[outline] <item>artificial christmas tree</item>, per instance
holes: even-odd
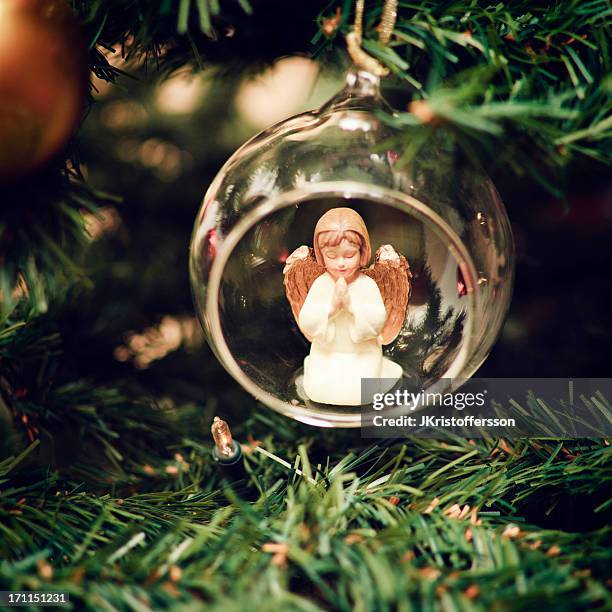
[[[93,81],[89,114],[63,161],[52,160],[29,177],[0,184],[0,285],[2,325],[0,332],[0,578],[1,590],[67,591],[75,609],[253,608],[258,609],[466,609],[558,607],[578,609],[608,606],[610,448],[605,440],[395,439],[372,444],[351,432],[314,429],[265,410],[226,375],[202,339],[193,315],[187,270],[187,249],[197,203],[226,158],[242,141],[276,119],[319,106],[339,86],[334,68],[347,66],[345,36],[353,31],[355,12],[352,2],[330,4],[220,1],[108,2],[73,0],[88,45]],[[517,244],[516,293],[501,338],[480,373],[490,376],[610,376],[602,351],[608,344],[609,248],[610,74],[608,3],[567,1],[547,3],[398,3],[396,24],[387,44],[377,34],[384,3],[366,2],[360,48],[389,72],[382,85],[399,115],[381,114],[379,119],[400,128],[406,163],[433,148],[486,167],[508,208]],[[232,481],[212,458],[210,427],[218,414],[241,444],[243,475]],[[432,299],[416,332],[429,339],[413,349],[415,368],[451,326],[440,297]],[[255,103],[249,77],[262,74],[272,83],[276,58],[305,54],[286,71],[271,100]],[[256,126],[256,110],[269,111],[318,73],[316,97]],[[413,286],[412,301],[431,292],[426,274]],[[242,342],[258,336],[256,321],[241,321]],[[606,396],[578,399],[610,411]],[[525,395],[507,401],[526,405]]]

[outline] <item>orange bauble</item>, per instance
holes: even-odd
[[[65,145],[75,130],[81,118],[86,97],[88,76],[88,52],[78,20],[65,0],[0,0],[0,181],[5,182],[20,178],[38,168],[59,152]]]

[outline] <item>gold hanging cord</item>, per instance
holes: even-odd
[[[363,27],[363,16],[365,0],[356,0],[355,19],[353,31],[348,34],[346,38],[348,52],[356,66],[361,69],[372,73],[378,76],[386,76],[390,71],[373,57],[368,54],[361,48]],[[389,42],[396,23],[398,0],[386,0],[383,10],[381,21],[378,27],[379,35],[379,41],[386,46]]]

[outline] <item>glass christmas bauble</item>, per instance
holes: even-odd
[[[320,217],[332,208],[348,207],[360,214],[366,224],[373,253],[382,245],[390,244],[407,259],[412,276],[410,297],[404,322],[394,340],[384,347],[384,355],[401,367],[404,376],[418,381],[422,390],[439,389],[442,381],[469,379],[486,358],[500,330],[510,300],[513,276],[513,241],[508,217],[494,185],[482,170],[461,161],[444,142],[433,143],[405,162],[404,153],[411,144],[401,131],[385,122],[382,111],[391,111],[380,96],[378,78],[364,71],[349,72],[345,88],[320,109],[290,118],[258,134],[234,153],[217,175],[206,194],[195,223],[190,250],[190,276],[195,305],[210,346],[221,363],[243,387],[266,406],[302,422],[322,426],[359,427],[361,407],[312,402],[298,384],[311,345],[298,326],[285,293],[283,271],[288,256],[300,245],[313,245],[313,232]]]

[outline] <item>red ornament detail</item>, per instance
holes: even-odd
[[[216,229],[213,228],[209,230],[207,238],[208,238],[208,246],[209,256],[214,258],[216,254],[217,248],[217,234]]]
[[[388,150],[390,151],[387,151],[387,158],[390,165],[393,165],[400,158],[400,154],[397,152],[392,150]]]
[[[464,297],[468,292],[466,283],[462,272],[460,267],[457,267],[457,287],[458,297]]]

